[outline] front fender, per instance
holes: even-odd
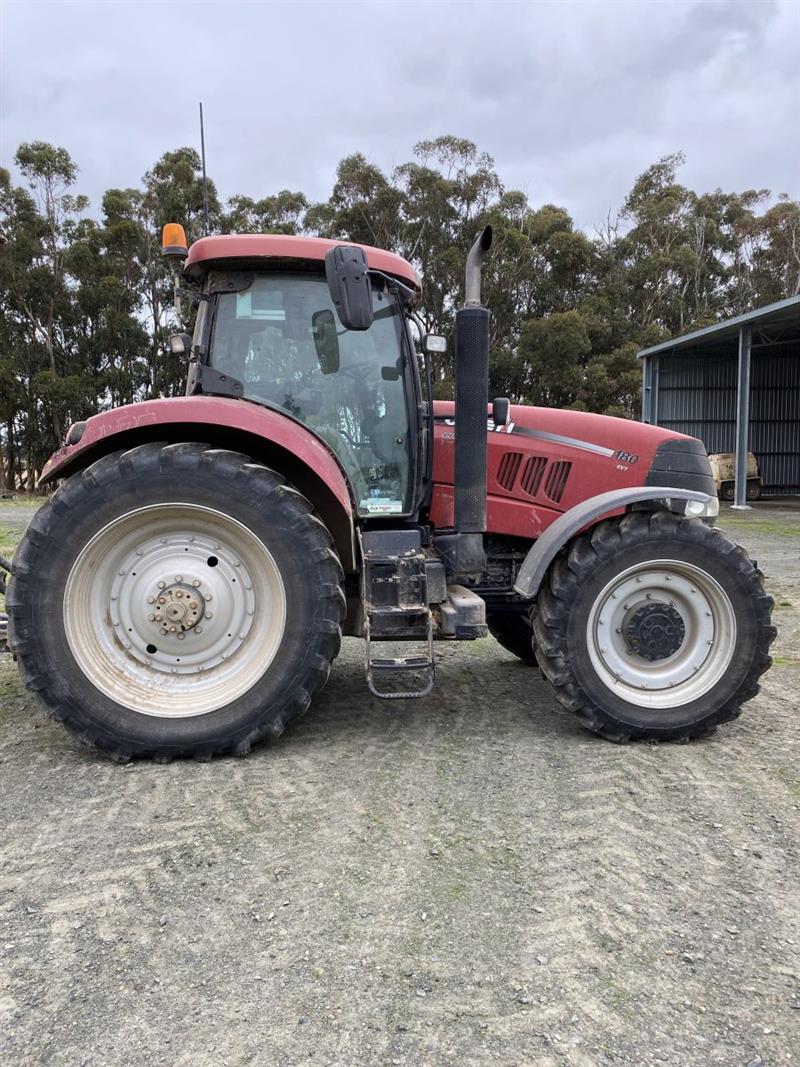
[[[669,509],[675,511],[683,510],[674,506],[676,502],[699,501],[707,506],[709,515],[718,513],[718,502],[716,498],[699,491],[661,486],[657,487],[644,487],[640,486],[614,490],[588,498],[565,512],[547,528],[530,549],[518,573],[514,588],[519,595],[527,599],[535,596],[546,572],[558,553],[578,532],[610,513],[637,503],[657,500],[664,501]]]
[[[310,500],[331,532],[345,568],[350,570],[354,566],[353,501],[347,477],[333,453],[312,431],[280,412],[245,400],[198,395],[145,401],[98,414],[71,428],[67,436],[68,443],[49,459],[38,482],[44,484],[72,475],[107,454],[150,441],[194,440],[243,453],[279,472]]]

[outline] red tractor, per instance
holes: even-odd
[[[365,637],[367,681],[373,694],[395,698],[426,695],[434,684],[434,640],[472,640],[490,634],[524,661],[537,664],[559,698],[588,728],[609,739],[688,740],[736,717],[770,664],[772,601],[752,560],[711,525],[719,505],[703,443],[653,426],[591,414],[487,402],[490,314],[480,301],[481,264],[492,240],[487,227],[468,254],[465,305],[456,314],[456,402],[432,402],[426,356],[443,350],[444,339],[424,334],[415,312],[422,293],[414,267],[389,251],[310,238],[260,235],[205,237],[187,249],[181,226],[169,225],[163,249],[174,265],[177,297],[198,302],[194,333],[171,337],[171,347],[190,361],[186,397],[136,403],[75,423],[41,475],[44,483],[62,482],[34,518],[14,558],[8,596],[9,638],[24,680],[53,718],[118,759],[245,754],[258,740],[278,735],[326,682],[343,634]],[[380,655],[381,642],[400,642],[414,655]]]

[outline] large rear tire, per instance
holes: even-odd
[[[183,755],[203,759],[222,753],[246,754],[255,741],[280,734],[287,723],[307,708],[313,692],[324,684],[340,645],[344,602],[341,567],[328,533],[305,498],[275,473],[241,455],[192,442],[171,445],[149,444],[105,457],[66,481],[35,516],[15,556],[8,601],[11,638],[25,685],[36,692],[49,714],[85,741],[122,760],[141,755],[162,760]]]
[[[757,694],[759,677],[772,664],[768,649],[777,632],[770,622],[773,601],[764,590],[762,576],[743,549],[700,520],[661,513],[635,513],[602,522],[588,534],[578,538],[549,571],[532,613],[537,661],[562,704],[577,715],[589,729],[615,742],[639,739],[683,741],[712,732],[717,725],[738,717],[742,704]]]

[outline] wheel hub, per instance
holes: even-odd
[[[629,649],[647,661],[654,662],[666,659],[675,654],[683,643],[686,631],[683,618],[674,605],[662,602],[655,602],[641,607],[633,613],[626,626],[625,635]]]
[[[709,573],[686,561],[656,559],[630,566],[610,580],[599,593],[587,620],[588,655],[602,684],[634,705],[655,708],[673,708],[690,702],[709,690],[728,668],[735,643],[736,619],[728,596]]]
[[[166,718],[195,717],[226,706],[250,689],[269,667],[285,636],[286,594],[277,562],[262,540],[228,513],[191,503],[166,501],[125,512],[98,531],[82,550],[70,571],[64,596],[64,627],[70,650],[87,679],[115,702],[139,713]]]
[[[253,580],[248,567],[233,547],[221,540],[204,534],[171,530],[166,536],[146,536],[132,542],[122,556],[110,589],[109,612],[114,633],[128,654],[157,670],[173,674],[202,672],[217,666],[236,653],[245,642],[252,627],[256,606]]]
[[[193,585],[182,584],[177,582],[162,589],[156,599],[154,610],[148,614],[148,621],[154,623],[155,629],[162,635],[187,631],[197,626],[202,620],[205,614],[205,603],[202,592],[202,582],[195,578]]]

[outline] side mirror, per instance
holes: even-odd
[[[510,399],[503,397],[498,397],[493,400],[492,409],[492,414],[493,422],[495,427],[508,425],[510,418]]]
[[[367,330],[372,324],[374,316],[371,287],[368,275],[368,265],[363,249],[357,246],[336,245],[325,254],[325,271],[331,298],[342,326],[349,330]]]
[[[168,339],[170,352],[176,356],[187,355],[191,353],[192,343],[192,336],[187,333],[171,334]]]
[[[321,309],[312,314],[312,332],[320,369],[323,374],[329,374],[338,372],[340,365],[340,352],[334,314],[328,309]]]
[[[422,348],[425,354],[438,353],[443,353],[447,351],[446,338],[442,336],[431,334],[425,334],[422,339]]]

